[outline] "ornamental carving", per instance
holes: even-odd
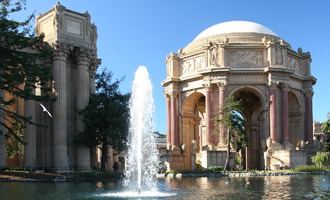
[[[299,64],[298,60],[294,59],[290,57],[287,57],[287,68],[293,70],[295,72],[299,72]]]
[[[276,90],[277,86],[278,86],[278,82],[272,81],[271,81],[268,83],[270,90]]]
[[[282,83],[281,86],[282,91],[290,91],[290,84],[288,83]]]
[[[73,49],[73,45],[66,44],[61,42],[57,42],[52,44],[52,49],[53,59],[65,59]]]
[[[219,88],[219,90],[226,90],[227,86],[227,82],[225,81],[223,82],[218,82],[217,85]]]
[[[314,93],[313,89],[311,87],[310,89],[304,90],[304,93],[306,97],[313,97]]]
[[[196,59],[187,60],[182,62],[182,75],[188,74],[199,71],[200,70],[205,69],[205,61],[204,57],[194,58]]]
[[[54,13],[54,18],[53,16],[54,22],[53,21],[54,25],[54,31],[55,35],[61,36],[62,34],[63,36],[62,22],[61,18],[62,19],[61,15],[62,17],[62,11],[63,7],[58,1],[57,4],[53,7]]]
[[[263,66],[263,56],[262,52],[256,51],[230,51],[229,54],[229,58],[230,66],[233,67],[258,67]]]
[[[283,57],[282,48],[279,47],[281,46],[276,46],[276,64],[278,65],[282,65],[283,63]]]
[[[77,48],[75,48],[75,50],[74,57],[77,63],[80,64],[86,64],[86,65],[91,61],[92,55],[92,51],[89,49],[81,47]]]
[[[209,46],[211,47],[209,47],[210,51],[210,64],[213,65],[217,65],[218,61],[218,44],[210,42]]]

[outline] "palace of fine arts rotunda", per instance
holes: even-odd
[[[202,32],[187,46],[176,53],[170,53],[166,58],[166,78],[162,83],[166,100],[167,118],[167,140],[166,163],[167,169],[195,169],[197,162],[205,169],[211,166],[224,166],[226,159],[226,136],[228,132],[212,121],[223,104],[227,96],[232,95],[237,99],[242,99],[244,110],[241,114],[246,121],[245,127],[249,140],[249,145],[240,152],[244,160],[244,168],[248,170],[271,168],[271,169],[288,168],[293,168],[299,165],[311,164],[311,157],[315,155],[317,149],[313,144],[313,112],[312,108],[313,86],[316,82],[316,78],[311,75],[311,54],[299,48],[297,52],[291,48],[290,44],[268,28],[257,23],[242,21],[232,21],[218,24],[211,27]],[[234,158],[238,153],[233,146],[230,155]],[[231,158],[231,166],[235,165]]]

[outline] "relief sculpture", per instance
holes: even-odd
[[[288,57],[287,58],[287,68],[294,70],[296,73],[299,72],[299,65],[298,60]]]
[[[204,57],[199,57],[201,58],[197,58],[185,61],[182,62],[182,75],[187,74],[193,73],[194,72],[198,72],[196,71],[201,70],[205,68],[205,61]]]
[[[230,53],[229,51],[229,56],[230,66],[235,67],[249,67],[262,66],[263,59],[262,52],[252,51],[231,51]]]

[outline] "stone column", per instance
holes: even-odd
[[[271,82],[269,83],[270,103],[270,136],[272,140],[272,148],[277,148],[277,146],[281,146],[278,144],[277,135],[277,120],[276,103],[276,93],[277,83],[275,82]]]
[[[288,92],[290,89],[290,87],[288,83],[284,83],[280,86],[282,86],[282,145],[283,145],[285,149],[289,149],[293,150],[293,146],[290,142],[289,127],[289,105]]]
[[[77,113],[85,108],[89,101],[89,93],[90,89],[89,82],[89,63],[90,59],[89,54],[89,49],[80,48],[76,50],[75,59],[77,64],[76,83],[76,106],[77,110],[76,117],[76,128],[77,134],[84,131],[83,116]],[[77,146],[77,170],[91,170],[90,163],[90,148],[86,146]]]
[[[26,127],[24,131],[24,142],[28,143],[24,147],[24,166],[29,169],[29,168],[33,168],[37,167],[37,144],[36,125],[35,125],[27,123],[25,125]],[[28,117],[32,117],[31,120],[34,123],[36,123],[36,102],[32,100],[26,100],[28,101],[24,101],[24,116]],[[33,88],[32,93],[36,92]]]
[[[166,117],[167,122],[166,120],[167,130],[167,143],[171,143],[171,98],[166,94],[165,93],[166,103],[166,113],[167,119]]]
[[[0,124],[0,129],[2,132],[2,134],[0,134],[0,168],[5,168],[7,167],[6,158],[6,147],[5,132],[5,127]],[[1,106],[0,113],[0,121],[3,125],[6,122],[4,116],[5,118],[4,107],[3,105],[2,107],[2,101],[0,105]],[[0,90],[0,99],[4,101],[5,99],[5,90]],[[0,77],[1,79],[1,75]]]
[[[211,136],[212,134],[213,129],[212,114],[212,93],[211,95],[212,85],[210,84],[206,84],[204,85],[206,92],[205,102],[206,118],[206,145],[212,145],[213,143],[213,136]]]
[[[178,105],[178,94],[177,92],[173,92],[171,95],[171,140],[172,146],[178,146],[178,112],[177,103]]]
[[[55,95],[57,95],[57,100],[53,104],[53,166],[54,170],[63,169],[67,169],[67,109],[66,86],[66,59],[69,53],[68,48],[65,44],[59,43],[55,43],[57,44],[53,44],[53,75],[54,83]]]
[[[305,116],[305,128],[306,132],[305,136],[306,140],[306,143],[313,144],[313,120],[312,103],[312,97],[314,93],[312,88],[305,90],[305,111],[306,109]]]
[[[217,84],[219,88],[219,110],[222,111],[222,107],[224,106],[225,100],[227,96],[226,92],[226,88],[227,86],[226,82],[221,82]],[[221,123],[219,124],[220,136],[220,142],[218,146],[227,148],[226,147],[225,142],[225,138],[227,134],[226,130],[223,128]],[[219,118],[221,119],[223,116],[224,115],[220,115]]]

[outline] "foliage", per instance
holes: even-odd
[[[330,112],[328,112],[327,117],[328,118],[327,121],[324,122],[323,128],[323,132],[326,133],[330,134]]]
[[[197,160],[196,163],[196,169],[202,169],[202,164],[200,160]]]
[[[38,64],[41,63],[45,63],[50,54],[50,50],[43,42],[44,34],[36,35],[29,23],[34,19],[34,14],[30,15],[27,20],[20,22],[9,19],[9,15],[19,12],[25,4],[25,0],[18,0],[13,5],[10,0],[1,0],[0,3],[1,8],[0,9],[0,91],[4,91],[13,97],[6,100],[3,93],[0,96],[0,125],[6,129],[6,133],[4,133],[2,128],[0,128],[0,135],[5,134],[5,138],[10,134],[15,137],[18,141],[22,142],[11,127],[13,126],[12,122],[22,122],[23,125],[36,123],[31,121],[31,117],[27,116],[23,116],[10,108],[16,103],[16,98],[19,97],[25,100],[29,100],[41,102],[50,101],[54,101],[57,99],[50,97],[51,88],[46,85],[52,79],[51,72],[51,67],[45,64]],[[42,95],[37,95],[32,92],[36,88],[40,88]],[[8,124],[4,123],[7,118]]]
[[[243,157],[239,155],[236,155],[235,158],[235,162],[239,165],[241,165],[243,162]]]
[[[325,150],[326,152],[330,152],[330,140],[329,138],[325,144]]]
[[[322,167],[323,168],[329,165],[329,160],[330,162],[329,158],[330,154],[329,152],[317,152],[317,154],[316,155],[312,157],[312,162],[318,166],[320,168]]]
[[[319,171],[323,170],[321,168],[315,165],[302,165],[295,167],[293,170],[293,171],[298,172],[308,172]]]
[[[154,132],[155,138],[166,138],[167,135],[166,134],[162,134],[158,131],[154,131],[153,134]]]
[[[101,170],[105,170],[105,164],[107,157],[107,153],[109,145],[115,152],[120,152],[126,149],[126,143],[128,132],[129,109],[128,104],[130,94],[121,94],[119,90],[119,84],[124,79],[118,80],[111,84],[112,76],[112,72],[105,69],[100,73],[95,75],[96,87],[96,94],[91,95],[88,105],[78,113],[83,116],[84,130],[73,137],[76,145],[85,145],[90,147],[97,146],[102,150]]]
[[[223,129],[227,129],[228,130],[227,139],[227,157],[226,161],[225,170],[229,169],[230,151],[230,146],[229,141],[235,146],[236,146],[238,151],[244,147],[248,146],[248,139],[247,134],[244,129],[245,120],[243,119],[239,113],[243,112],[244,107],[242,105],[242,100],[236,100],[232,94],[225,99],[225,102],[220,111],[215,115],[218,116],[222,116],[222,118],[217,117],[212,120],[216,122],[217,124],[221,123]],[[215,131],[219,131],[217,128]]]
[[[208,166],[208,170],[209,170],[213,172],[219,172],[223,170],[224,168],[224,166],[210,166],[209,168]]]
[[[23,158],[24,152],[24,144],[21,142],[19,141],[23,141],[24,137],[24,128],[21,122],[19,122],[13,119],[11,122],[12,126],[11,129],[13,130],[7,134],[6,145],[6,155],[12,158],[17,154]],[[13,132],[14,134],[11,133]]]

